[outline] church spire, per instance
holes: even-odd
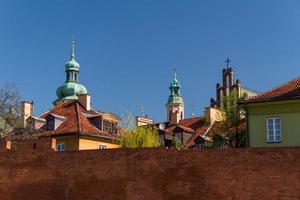
[[[83,85],[79,83],[79,77],[80,67],[79,63],[75,60],[75,41],[73,36],[71,46],[71,57],[69,61],[67,62],[65,66],[66,80],[64,84],[58,87],[56,93],[58,97],[54,102],[54,104],[61,101],[68,100],[77,100],[79,95],[87,94],[87,90]]]
[[[71,58],[66,64],[66,82],[79,82],[79,72],[80,67],[79,63],[75,60],[75,41],[73,36],[71,46]]]
[[[177,78],[176,68],[174,71],[173,79],[170,84],[169,88],[170,90],[170,94],[166,105],[167,111],[167,117],[168,121],[172,124],[177,124],[180,120],[184,119],[184,103],[183,98],[181,94],[181,85]]]
[[[171,95],[177,95],[181,96],[180,89],[181,91],[181,86],[179,81],[177,79],[176,69],[175,67],[174,72],[173,79],[171,83],[169,88],[171,92]]]

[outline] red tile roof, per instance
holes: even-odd
[[[88,111],[77,101],[70,101],[72,102],[68,102],[60,104],[55,107],[47,112],[41,115],[39,118],[45,118],[51,114],[62,116],[66,118],[63,122],[56,130],[52,131],[44,131],[42,132],[46,135],[60,135],[77,134],[81,133],[90,135],[101,136],[111,138],[115,138],[112,134],[101,131],[91,122],[85,114],[87,113],[90,114],[97,114],[97,112],[93,110],[89,111]],[[45,130],[45,126],[41,128]]]
[[[195,144],[195,140],[200,136],[200,137],[204,137],[205,135],[205,134],[210,126],[211,125],[206,124],[208,125],[203,125],[202,127],[198,128],[196,133],[194,134],[193,135],[193,136],[189,138],[185,145],[185,146],[189,148],[193,146]],[[206,135],[210,137],[213,135],[209,134],[211,135]]]
[[[273,101],[280,100],[293,99],[300,98],[300,77],[298,77],[294,79],[277,87],[271,89],[256,96],[252,97],[249,98],[244,101],[246,103],[263,102],[268,101]]]
[[[163,130],[167,132],[168,133],[173,133],[181,131],[193,134],[184,145],[189,148],[193,146],[195,144],[195,140],[200,136],[201,137],[212,137],[214,134],[214,132],[209,131],[208,133],[207,131],[210,126],[211,125],[205,121],[207,120],[203,117],[194,117],[196,118],[191,118],[180,120],[178,124],[170,125],[169,126],[166,122],[167,126],[166,129]]]

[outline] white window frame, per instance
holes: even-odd
[[[65,151],[65,142],[58,142],[56,145],[56,150],[59,151]]]
[[[107,145],[99,144],[99,149],[107,149]]]
[[[275,143],[282,142],[282,127],[281,118],[279,117],[270,117],[266,118],[267,134],[267,142],[270,143]],[[273,124],[272,130],[273,128],[273,138],[274,139],[270,140],[269,133],[270,129],[269,131],[269,120],[272,120],[272,126]],[[279,129],[277,128],[276,127],[275,121],[278,120],[279,120]],[[278,133],[276,136],[276,132],[279,131],[279,136],[281,138],[277,139],[276,138],[278,135]]]

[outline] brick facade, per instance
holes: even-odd
[[[5,142],[0,144],[0,199],[20,199],[24,200],[31,199],[55,200],[66,199],[104,200],[127,199],[203,199],[207,200],[234,199],[248,200],[265,199],[273,200],[278,199],[300,199],[300,148],[268,148],[246,149],[206,150],[197,151],[193,150],[151,149],[121,149],[56,152],[49,150],[52,142],[45,140],[43,144],[37,143],[34,150],[34,141],[22,143],[11,143],[12,149],[7,151]]]

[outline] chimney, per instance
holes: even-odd
[[[33,115],[34,102],[22,101],[21,104],[21,126],[22,128],[26,128],[27,126],[27,120],[30,116],[34,116]]]
[[[92,110],[91,109],[91,95],[89,94],[86,94],[78,96],[78,100],[81,105],[88,111]]]

